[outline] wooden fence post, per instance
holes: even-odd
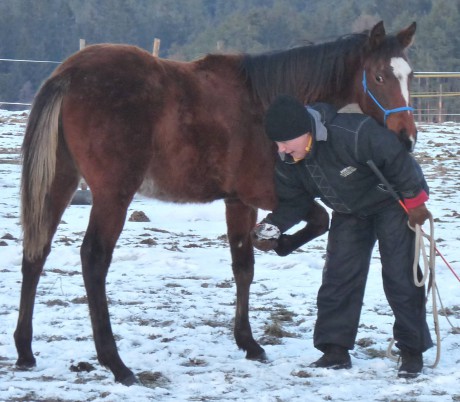
[[[438,109],[438,123],[443,123],[443,104],[442,100],[443,94],[443,86],[441,82],[439,85],[439,90]]]
[[[72,206],[73,205],[91,205],[92,203],[92,196],[87,184],[83,177],[80,181],[80,189],[77,189],[71,201]],[[79,41],[79,49],[82,50],[86,47],[86,40],[80,38]]]
[[[159,56],[160,42],[161,42],[160,39],[156,38],[154,39],[153,48],[153,55],[154,57],[158,57]]]

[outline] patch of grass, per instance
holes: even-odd
[[[291,372],[291,375],[296,377],[303,378],[309,378],[314,377],[311,373],[303,370],[298,370],[300,371],[295,371]]]
[[[51,307],[56,306],[65,307],[69,306],[69,302],[68,304],[67,302],[57,299],[53,300],[50,300],[46,302],[45,303],[46,306]]]
[[[289,338],[294,338],[299,337],[295,334],[284,330],[280,322],[276,321],[272,322],[274,323],[268,324],[264,327],[264,334],[271,337],[280,338],[286,337]]]
[[[297,314],[290,311],[284,308],[281,308],[276,311],[272,313],[271,314],[271,319],[275,322],[281,321],[282,322],[292,322],[293,318],[297,316]]]
[[[386,356],[386,352],[385,350],[381,350],[369,347],[364,350],[365,354],[371,358],[385,358]]]
[[[218,288],[232,288],[233,286],[233,280],[226,280],[224,281],[216,284],[217,289]]]
[[[146,387],[151,388],[158,388],[156,387],[166,388],[171,382],[169,379],[159,372],[156,372],[144,371],[138,374],[138,378],[141,384]]]
[[[78,304],[88,304],[87,296],[86,295],[84,296],[75,298],[71,300],[71,303]]]
[[[356,344],[361,347],[365,347],[366,348],[376,343],[375,342],[373,339],[366,337],[368,338],[362,338],[356,341]]]

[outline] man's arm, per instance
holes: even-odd
[[[283,233],[301,221],[304,220],[311,208],[314,200],[311,194],[309,193],[300,179],[298,166],[286,164],[282,162],[278,162],[275,168],[275,187],[278,198],[278,204],[274,211],[267,215],[264,221],[272,224],[278,227],[281,233]]]
[[[394,133],[372,122],[370,132],[367,132],[367,143],[360,151],[362,156],[366,153],[370,154],[372,159],[383,175],[394,188],[401,196],[408,211],[410,225],[415,227],[415,224],[423,224],[430,214],[424,203],[428,200],[428,187],[421,169],[419,165],[399,141]]]
[[[308,192],[300,180],[299,180],[297,167],[293,165],[288,165],[282,162],[278,162],[275,171],[275,185],[278,198],[278,206],[261,221],[253,230],[251,234],[254,246],[261,251],[267,251],[275,249],[279,246],[278,241],[282,233],[301,221],[306,219],[311,209],[315,207],[313,198]]]

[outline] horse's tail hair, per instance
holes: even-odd
[[[21,220],[23,231],[23,237],[24,257],[32,261],[42,257],[45,245],[49,240],[51,222],[49,193],[54,179],[56,166],[60,110],[63,98],[67,90],[69,81],[63,75],[55,75],[45,82],[35,97],[28,120],[22,147],[21,205]]]

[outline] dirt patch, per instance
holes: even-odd
[[[129,221],[134,222],[150,222],[150,220],[147,216],[143,211],[134,211],[131,215],[129,219]]]

